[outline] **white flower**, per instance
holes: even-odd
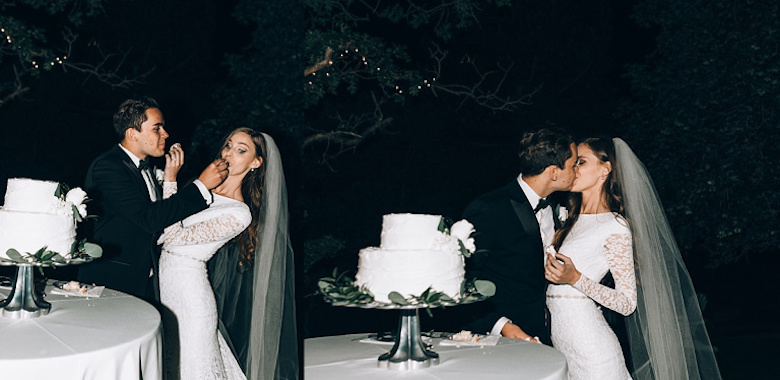
[[[450,234],[459,240],[469,252],[473,253],[476,249],[474,239],[470,237],[475,231],[474,227],[471,223],[464,219],[453,224],[450,229]]]
[[[68,191],[65,197],[65,202],[73,205],[78,211],[82,218],[87,217],[87,211],[86,204],[83,203],[87,199],[87,195],[85,191],[78,187],[76,187]]]
[[[164,171],[160,169],[156,169],[154,170],[155,176],[157,181],[162,184],[164,181]]]
[[[566,208],[561,206],[558,211],[558,219],[563,223],[567,220],[568,216],[568,212]]]

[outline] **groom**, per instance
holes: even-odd
[[[544,247],[552,242],[556,220],[553,209],[548,203],[548,196],[556,191],[566,191],[570,189],[575,177],[575,164],[577,160],[577,150],[571,135],[561,130],[542,129],[534,132],[525,133],[521,139],[519,151],[519,163],[520,175],[508,185],[481,196],[471,202],[464,211],[464,218],[474,224],[476,232],[475,241],[479,251],[467,262],[467,277],[493,281],[496,286],[496,294],[488,300],[471,305],[473,319],[466,326],[471,330],[518,339],[537,340],[550,345],[550,334],[547,319],[545,295],[547,282],[544,277]]]
[[[114,128],[121,142],[95,159],[89,167],[85,182],[85,189],[95,201],[98,219],[94,225],[90,241],[100,244],[104,251],[103,257],[79,268],[78,280],[87,283],[94,283],[131,294],[150,301],[158,301],[157,263],[159,252],[156,240],[164,228],[208,207],[214,198],[210,191],[223,181],[227,175],[226,163],[218,161],[210,164],[193,183],[183,187],[175,195],[162,200],[161,186],[146,163],[148,157],[162,157],[165,153],[165,142],[168,136],[163,116],[156,101],[150,97],[125,100],[114,115]],[[165,161],[170,174],[166,173],[166,181],[175,182],[176,174],[181,167],[184,155],[175,143]]]

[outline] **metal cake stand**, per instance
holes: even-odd
[[[439,305],[431,306],[425,304],[403,305],[384,304],[375,302],[362,304],[333,304],[339,306],[373,309],[399,310],[400,314],[396,338],[393,348],[388,352],[378,357],[377,367],[393,370],[413,370],[431,367],[439,364],[439,355],[424,344],[422,340],[419,318],[419,308],[433,308],[441,306],[454,306],[467,304],[484,300],[489,297],[479,295],[478,297],[472,296],[468,299],[456,302],[443,302]]]
[[[8,296],[5,300],[0,301],[0,317],[20,319],[31,319],[47,315],[50,312],[51,304],[38,297],[35,291],[34,280],[34,267],[49,266],[38,263],[18,263],[0,262],[1,266],[16,266],[17,269],[15,278],[11,285],[11,290]],[[54,266],[61,266],[74,265],[92,261],[91,257],[73,259],[66,263],[53,263]]]

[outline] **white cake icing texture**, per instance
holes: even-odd
[[[23,178],[13,178],[8,180],[4,203],[0,210],[0,257],[8,259],[6,252],[12,248],[24,255],[33,254],[45,246],[50,251],[57,252],[66,259],[70,258],[71,251],[76,235],[76,223],[74,217],[74,210],[82,216],[86,216],[86,209],[82,202],[87,196],[81,189],[75,188],[61,198],[55,195],[59,186],[56,182],[36,180]]]
[[[460,297],[461,285],[464,279],[464,258],[459,247],[459,238],[464,245],[473,247],[473,240],[467,238],[473,230],[469,227],[466,236],[452,236],[438,230],[443,217],[435,215],[411,214],[384,214],[380,243],[380,247],[370,247],[360,250],[358,268],[355,280],[355,285],[364,287],[372,293],[376,302],[389,303],[388,293],[395,291],[405,297],[421,295],[428,287],[434,291],[443,293],[457,301]],[[471,225],[464,221],[459,221],[461,226],[465,224]]]

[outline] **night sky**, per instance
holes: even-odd
[[[510,112],[491,112],[452,97],[423,95],[395,109],[393,123],[353,151],[323,163],[319,146],[302,153],[291,145],[281,144],[287,172],[297,261],[302,334],[313,336],[395,329],[395,319],[385,311],[344,310],[328,306],[312,294],[317,277],[328,275],[335,268],[355,270],[359,248],[378,245],[382,214],[394,212],[431,213],[457,218],[469,200],[516,177],[513,159],[516,139],[523,130],[548,124],[567,126],[580,136],[606,133],[620,136],[621,127],[612,116],[618,101],[631,95],[623,74],[626,64],[642,62],[654,49],[655,30],[638,27],[629,17],[634,1],[597,1],[595,6],[552,1],[486,13],[479,30],[463,38],[462,50],[479,51],[478,57],[509,61],[515,65],[509,80],[520,89],[541,88],[531,104]],[[125,68],[131,73],[152,70],[144,83],[125,89],[113,89],[85,77],[53,69],[31,83],[31,90],[21,98],[0,106],[0,194],[4,194],[6,178],[26,177],[66,182],[72,187],[82,186],[89,162],[116,142],[110,120],[120,101],[135,95],[150,95],[160,101],[171,143],[180,142],[188,151],[196,126],[218,113],[218,103],[213,97],[217,88],[228,81],[224,55],[238,52],[249,41],[248,28],[235,22],[231,15],[235,0],[196,0],[192,1],[127,1],[106,3],[104,15],[88,23],[82,38],[94,38],[105,49],[120,49],[129,52]],[[710,302],[704,313],[725,377],[747,362],[755,363],[769,357],[764,347],[777,342],[779,330],[776,315],[770,321],[738,311],[760,301],[760,289],[753,289],[755,278],[772,275],[771,266],[752,263],[712,269],[698,263],[687,263],[698,291],[706,294]],[[318,252],[307,252],[304,261],[304,241],[333,236],[345,245],[331,257],[320,257]],[[210,157],[189,157],[183,175],[195,176]],[[305,115],[309,125],[316,126],[325,113],[319,108]],[[68,269],[50,276],[68,276]],[[589,41],[590,32],[601,39]],[[317,312],[316,320],[307,317]]]

